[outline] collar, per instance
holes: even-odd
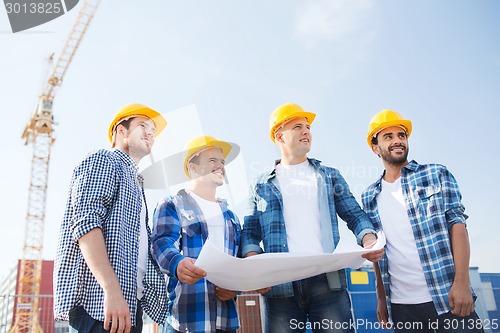
[[[408,172],[414,172],[418,169],[419,165],[415,160],[411,160],[408,164],[403,167],[402,170],[401,176],[402,176]],[[382,180],[386,172],[386,170],[384,170],[382,174],[379,178],[374,184],[376,188],[381,189],[381,186]]]
[[[277,159],[276,161],[275,159],[274,167],[270,172],[266,174],[266,179],[269,180],[275,177],[276,175],[276,166],[281,163],[281,159]],[[319,169],[320,167],[321,161],[313,158],[307,158],[307,159],[312,166],[316,169]]]
[[[177,194],[178,195],[185,198],[191,202],[192,203],[195,203],[194,199],[185,189],[181,189]],[[216,202],[224,208],[228,207],[227,206],[227,201],[226,199],[216,198]],[[192,202],[191,201],[192,199]]]

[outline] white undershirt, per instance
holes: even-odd
[[[307,160],[299,164],[293,165],[286,165],[278,164],[276,167],[276,172],[278,183],[283,200],[283,213],[286,226],[286,231],[288,247],[289,252],[302,253],[323,253],[318,196],[317,178],[314,169]]]
[[[419,257],[414,236],[408,215],[401,185],[401,177],[392,184],[382,180],[382,191],[377,197],[377,202],[382,225],[386,238],[386,252],[388,259],[388,270],[390,278],[391,302],[399,304],[418,304],[432,301]]]
[[[223,214],[222,210],[218,202],[212,201],[207,200],[197,195],[191,191],[187,191],[194,199],[200,208],[205,218],[207,224],[208,230],[208,235],[212,243],[220,250],[224,251],[225,230],[225,226]]]
[[[139,244],[139,248],[137,276],[137,295],[138,299],[142,299],[144,287],[142,281],[147,270],[148,250],[148,238],[146,226],[146,207],[144,202],[144,198],[142,198],[142,206],[140,216],[140,225]]]

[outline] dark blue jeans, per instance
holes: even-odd
[[[93,319],[85,310],[82,306],[77,306],[69,311],[69,332],[74,333],[78,332],[81,333],[106,333],[110,331],[103,328],[103,322]],[[136,325],[131,327],[131,333],[141,333],[143,324],[142,317],[143,311],[138,302],[137,312],[136,317]]]
[[[417,332],[441,333],[450,332],[448,333],[484,332],[481,321],[475,311],[466,317],[460,317],[449,312],[438,316],[433,303],[426,303],[410,305],[402,304],[391,304],[392,316],[395,332],[402,332],[406,333]]]
[[[306,279],[293,282],[294,296],[285,298],[265,298],[266,309],[265,310],[265,333],[306,332],[306,328],[311,328],[313,332],[331,332],[354,333],[350,299],[346,290],[332,291],[330,289],[325,275],[323,274]]]

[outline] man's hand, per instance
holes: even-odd
[[[368,253],[362,255],[362,257],[372,262],[376,262],[380,261],[383,257],[385,252],[383,248],[379,250],[378,250]],[[362,240],[363,246],[365,249],[369,249],[373,247],[375,244],[377,240],[376,236],[373,234],[369,233],[364,236]]]
[[[237,291],[228,290],[220,287],[216,287],[216,295],[219,300],[224,301],[230,300],[235,298],[237,294]]]
[[[184,258],[178,264],[176,273],[179,280],[180,281],[187,284],[192,284],[198,281],[206,276],[206,272],[200,268],[194,265],[196,260],[192,258]]]
[[[455,268],[455,275],[453,284],[448,295],[449,302],[452,309],[451,313],[461,317],[467,316],[474,311],[474,304],[472,294],[470,287],[469,269],[470,249],[467,230],[465,224],[459,223],[455,223],[450,230],[453,257]]]
[[[474,304],[472,294],[470,288],[468,284],[459,283],[455,281],[452,286],[449,293],[448,297],[450,305],[452,308],[451,313],[458,316],[463,317],[470,315],[474,310]]]
[[[377,312],[377,318],[383,329],[390,329],[388,312],[386,300],[384,299],[378,299]]]
[[[265,287],[267,288],[263,288],[252,291],[253,293],[257,293],[262,295],[270,291],[271,289],[271,287]]]
[[[94,228],[80,238],[78,242],[81,252],[89,268],[104,292],[104,322],[103,326],[105,330],[110,330],[110,333],[129,333],[132,327],[130,310],[127,302],[124,298],[118,278],[109,260],[102,232],[100,228]]]
[[[120,289],[117,290],[105,291],[104,304],[104,324],[103,326],[105,330],[110,330],[110,333],[129,333],[131,329],[132,325],[131,319],[130,310],[126,301]]]

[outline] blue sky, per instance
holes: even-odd
[[[500,118],[500,2],[493,0],[407,0],[366,0],[178,1],[104,1],[100,6],[57,94],[54,105],[56,140],[52,150],[47,201],[44,252],[45,259],[53,259],[72,169],[89,151],[109,146],[106,135],[110,118],[120,106],[132,102],[147,104],[165,114],[170,124],[156,146],[157,157],[178,150],[191,138],[203,132],[239,144],[242,153],[228,171],[234,208],[242,220],[244,214],[247,181],[270,166],[279,153],[269,139],[268,118],[274,107],[291,100],[318,115],[312,127],[313,147],[309,155],[341,170],[358,200],[361,193],[382,171],[381,163],[367,146],[365,137],[370,118],[381,109],[392,108],[413,121],[414,130],[410,140],[410,157],[421,163],[441,163],[447,165],[459,182],[469,218],[469,229],[472,252],[471,265],[479,266],[479,272],[500,272],[496,255],[498,251],[499,220],[494,208],[499,200],[500,177],[494,166],[499,164],[497,130]],[[53,52],[58,54],[80,7],[53,21],[23,33],[12,34],[5,11],[0,9],[0,92],[0,107],[4,120],[4,140],[0,170],[3,176],[0,205],[2,240],[0,244],[0,276],[21,256],[27,205],[31,151],[20,138],[25,125],[33,112],[45,74],[47,57]],[[149,192],[150,210],[168,190]]]

